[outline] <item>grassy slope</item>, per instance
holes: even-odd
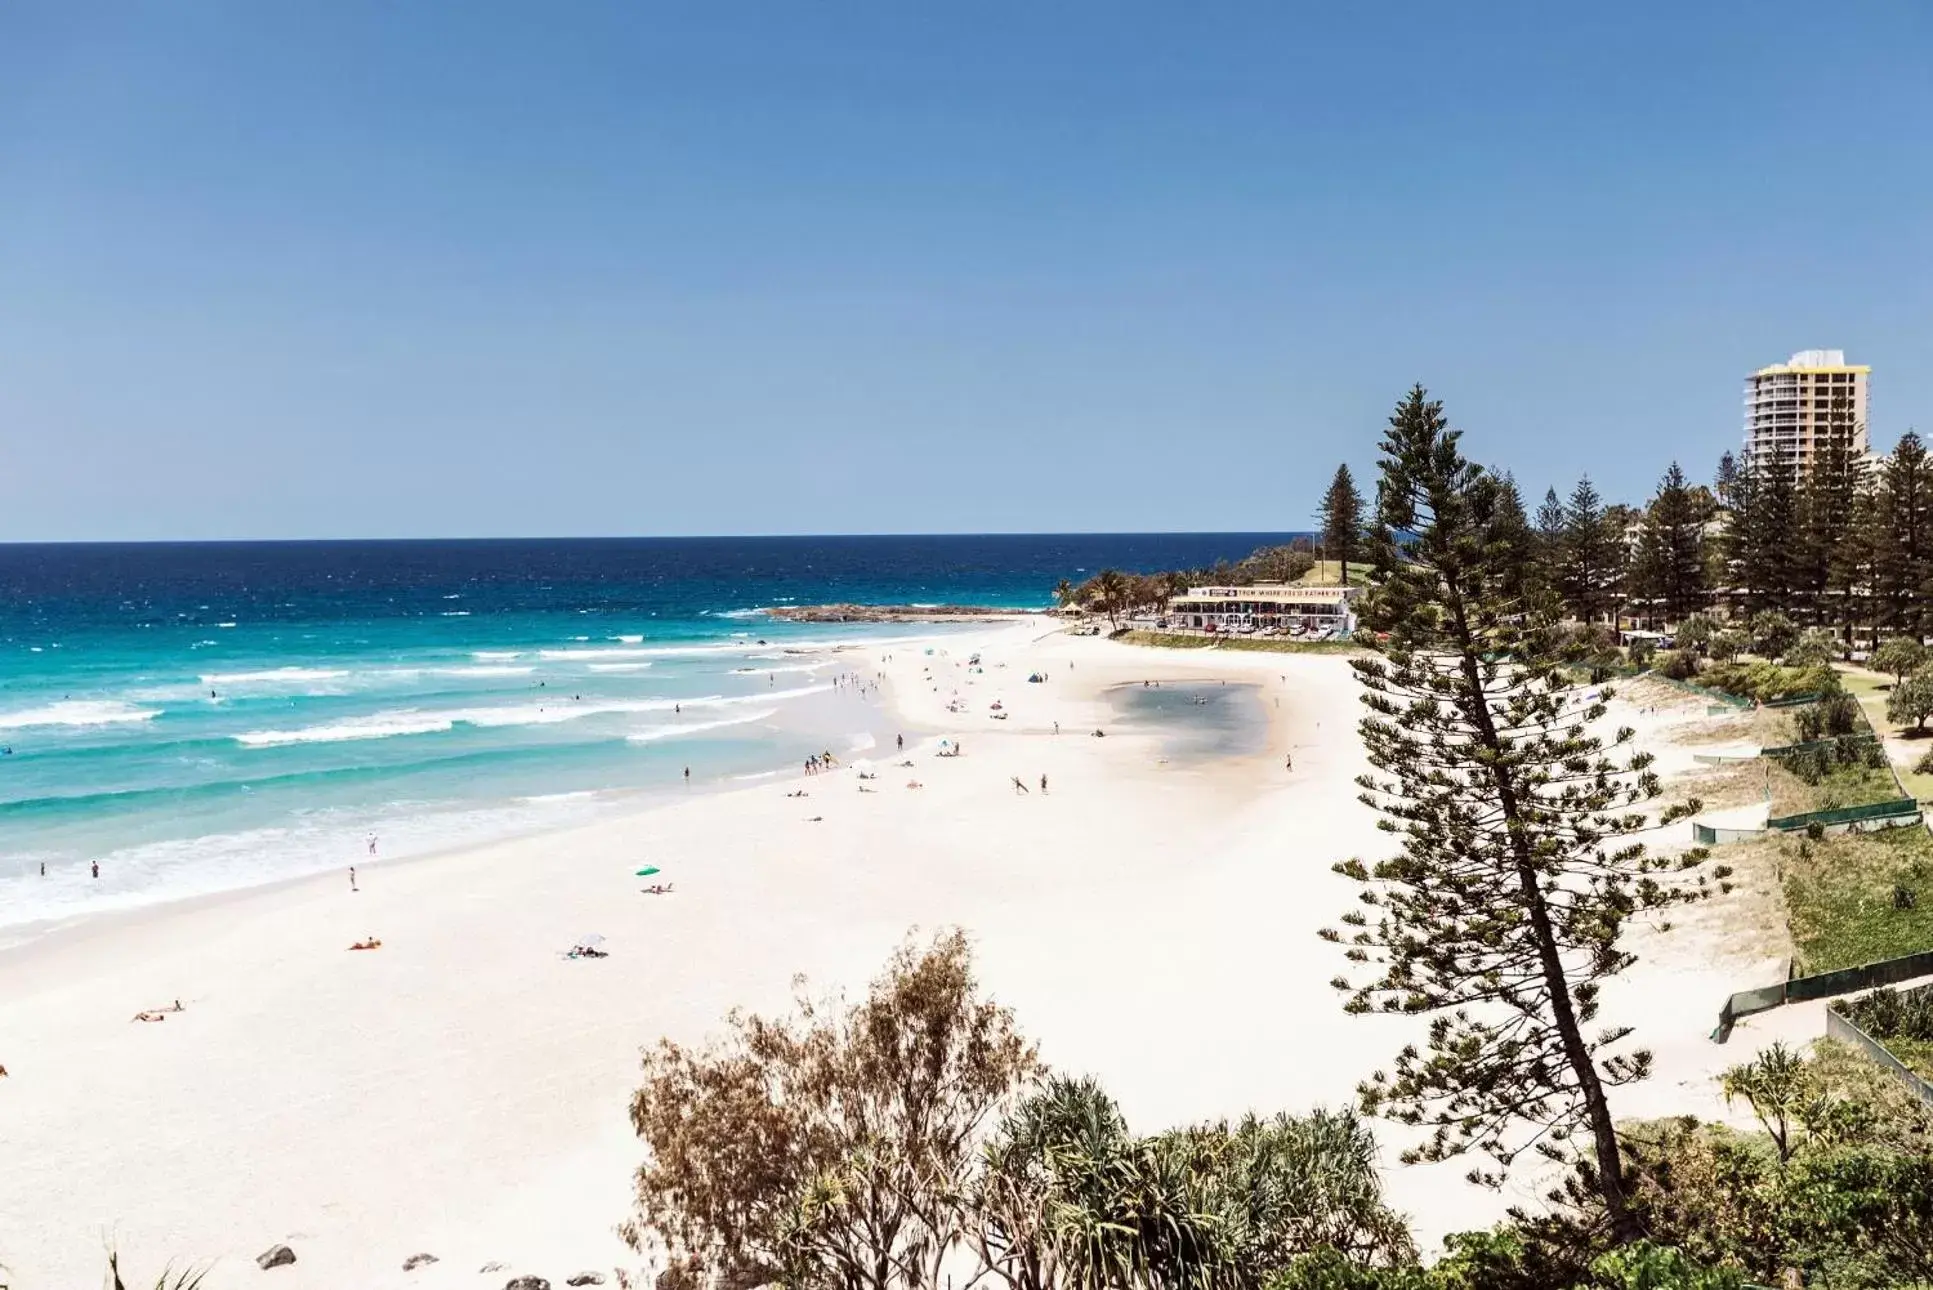
[[[1801,973],[1812,974],[1933,949],[1933,838],[1924,827],[1909,826],[1809,843],[1789,838],[1783,845],[1784,888]],[[1919,899],[1914,909],[1897,911],[1892,904],[1895,883],[1914,890]]]
[[[1840,667],[1839,671],[1846,690],[1857,698],[1870,724],[1883,737],[1915,737],[1888,720],[1885,709],[1887,696],[1893,684],[1891,676],[1853,667]],[[1905,790],[1923,804],[1933,804],[1933,774],[1921,774],[1904,765],[1895,765]]]
[[[1296,581],[1295,585],[1316,586],[1335,586],[1341,583],[1341,571],[1338,563],[1331,561],[1319,561],[1316,565]],[[1365,564],[1352,562],[1349,568],[1349,586],[1368,586],[1370,581],[1370,567]]]

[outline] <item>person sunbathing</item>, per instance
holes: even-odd
[[[152,1010],[144,1010],[136,1013],[130,1020],[145,1022],[161,1022],[166,1020],[166,1016],[163,1012]]]
[[[381,948],[382,942],[373,936],[357,942],[348,947],[351,951],[371,950]]]
[[[674,890],[674,884],[654,884],[642,889],[643,893],[655,895],[672,894]]]
[[[579,945],[572,948],[565,957],[574,959],[579,958],[600,958],[609,957],[608,953],[593,946]]]

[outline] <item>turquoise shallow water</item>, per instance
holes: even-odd
[[[1267,750],[1268,725],[1257,685],[1172,682],[1154,686],[1125,686],[1112,691],[1111,699],[1129,726],[1160,730],[1164,753],[1179,760],[1195,762],[1234,756],[1254,756]]]
[[[890,734],[881,701],[847,679],[870,678],[877,649],[947,628],[786,625],[760,614],[761,606],[827,601],[1044,605],[1054,583],[1112,564],[1137,570],[1197,565],[1246,554],[1264,534],[1124,537],[862,538],[0,547],[0,749],[0,929],[242,887],[366,861],[371,833],[385,859],[578,823],[684,789],[685,766],[700,789],[789,770],[812,751],[860,752]]]

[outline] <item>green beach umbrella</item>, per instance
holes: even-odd
[[[647,866],[636,871],[635,876],[650,876],[660,873],[660,868],[652,866]]]

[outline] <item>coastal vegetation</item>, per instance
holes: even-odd
[[[1725,1073],[1723,1091],[1759,1124],[1753,1132],[1681,1118],[1618,1125],[1618,1165],[1626,1213],[1641,1236],[1619,1240],[1587,1167],[1562,1180],[1539,1213],[1517,1210],[1494,1229],[1456,1233],[1427,1261],[1383,1195],[1373,1139],[1349,1109],[1245,1117],[1138,1135],[1100,1082],[1049,1071],[1006,1009],[981,994],[963,934],[906,941],[860,1001],[800,999],[785,1017],[728,1016],[724,1035],[696,1051],[662,1043],[648,1053],[631,1120],[650,1153],[636,1175],[637,1208],[622,1230],[659,1290],[776,1285],[811,1290],[931,1290],[945,1284],[1039,1290],[1741,1290],[1748,1285],[1907,1286],[1933,1284],[1933,1117],[1884,1071],[1828,1042],[1808,1057],[1776,1045]],[[1901,1002],[1872,1024],[1904,1033],[1923,1023],[1921,1002]]]
[[[1633,732],[1622,729],[1607,743],[1587,731],[1606,714],[1604,693],[1579,694],[1554,596],[1516,586],[1514,515],[1500,477],[1466,460],[1441,408],[1417,386],[1397,408],[1384,435],[1377,521],[1381,532],[1408,534],[1364,609],[1377,654],[1351,662],[1365,690],[1361,734],[1375,773],[1358,780],[1401,850],[1376,864],[1344,861],[1336,869],[1364,885],[1362,910],[1343,915],[1351,933],[1327,932],[1369,976],[1335,979],[1352,1012],[1397,1012],[1430,1017],[1427,1048],[1408,1047],[1360,1088],[1364,1108],[1430,1131],[1405,1160],[1441,1160],[1475,1151],[1505,1168],[1526,1149],[1556,1154],[1576,1134],[1589,1144],[1579,1170],[1619,1241],[1642,1235],[1629,1206],[1608,1090],[1644,1078],[1651,1063],[1647,1051],[1611,1052],[1629,1028],[1592,1032],[1601,984],[1635,961],[1619,940],[1625,921],[1724,889],[1728,869],[1698,874],[1705,851],[1655,857],[1630,836],[1653,825],[1643,806],[1662,792],[1649,755],[1629,748]],[[1696,812],[1691,800],[1660,812],[1665,824]],[[1496,1185],[1499,1174],[1478,1169],[1472,1176]]]
[[[891,1290],[996,1282],[1014,1290],[1217,1287],[1263,1290],[1303,1255],[1327,1250],[1356,1268],[1398,1267],[1415,1261],[1406,1223],[1383,1202],[1373,1139],[1350,1110],[1259,1116],[1137,1135],[1098,1082],[1049,1073],[1006,1009],[981,996],[965,936],[956,930],[902,945],[861,1001],[799,999],[788,1017],[731,1016],[725,1037],[696,1052],[665,1042],[645,1055],[645,1081],[632,1102],[631,1122],[650,1154],[636,1175],[637,1209],[622,1235],[655,1261],[659,1287],[785,1286]]]
[[[1820,838],[1789,838],[1781,841],[1779,864],[1798,974],[1809,975],[1895,958],[1933,948],[1933,835],[1916,825]]]
[[[1862,997],[1834,1002],[1834,1008],[1867,1035],[1884,1043],[1887,1049],[1922,1078],[1933,1080],[1933,987],[1923,987],[1902,991],[1886,986]]]

